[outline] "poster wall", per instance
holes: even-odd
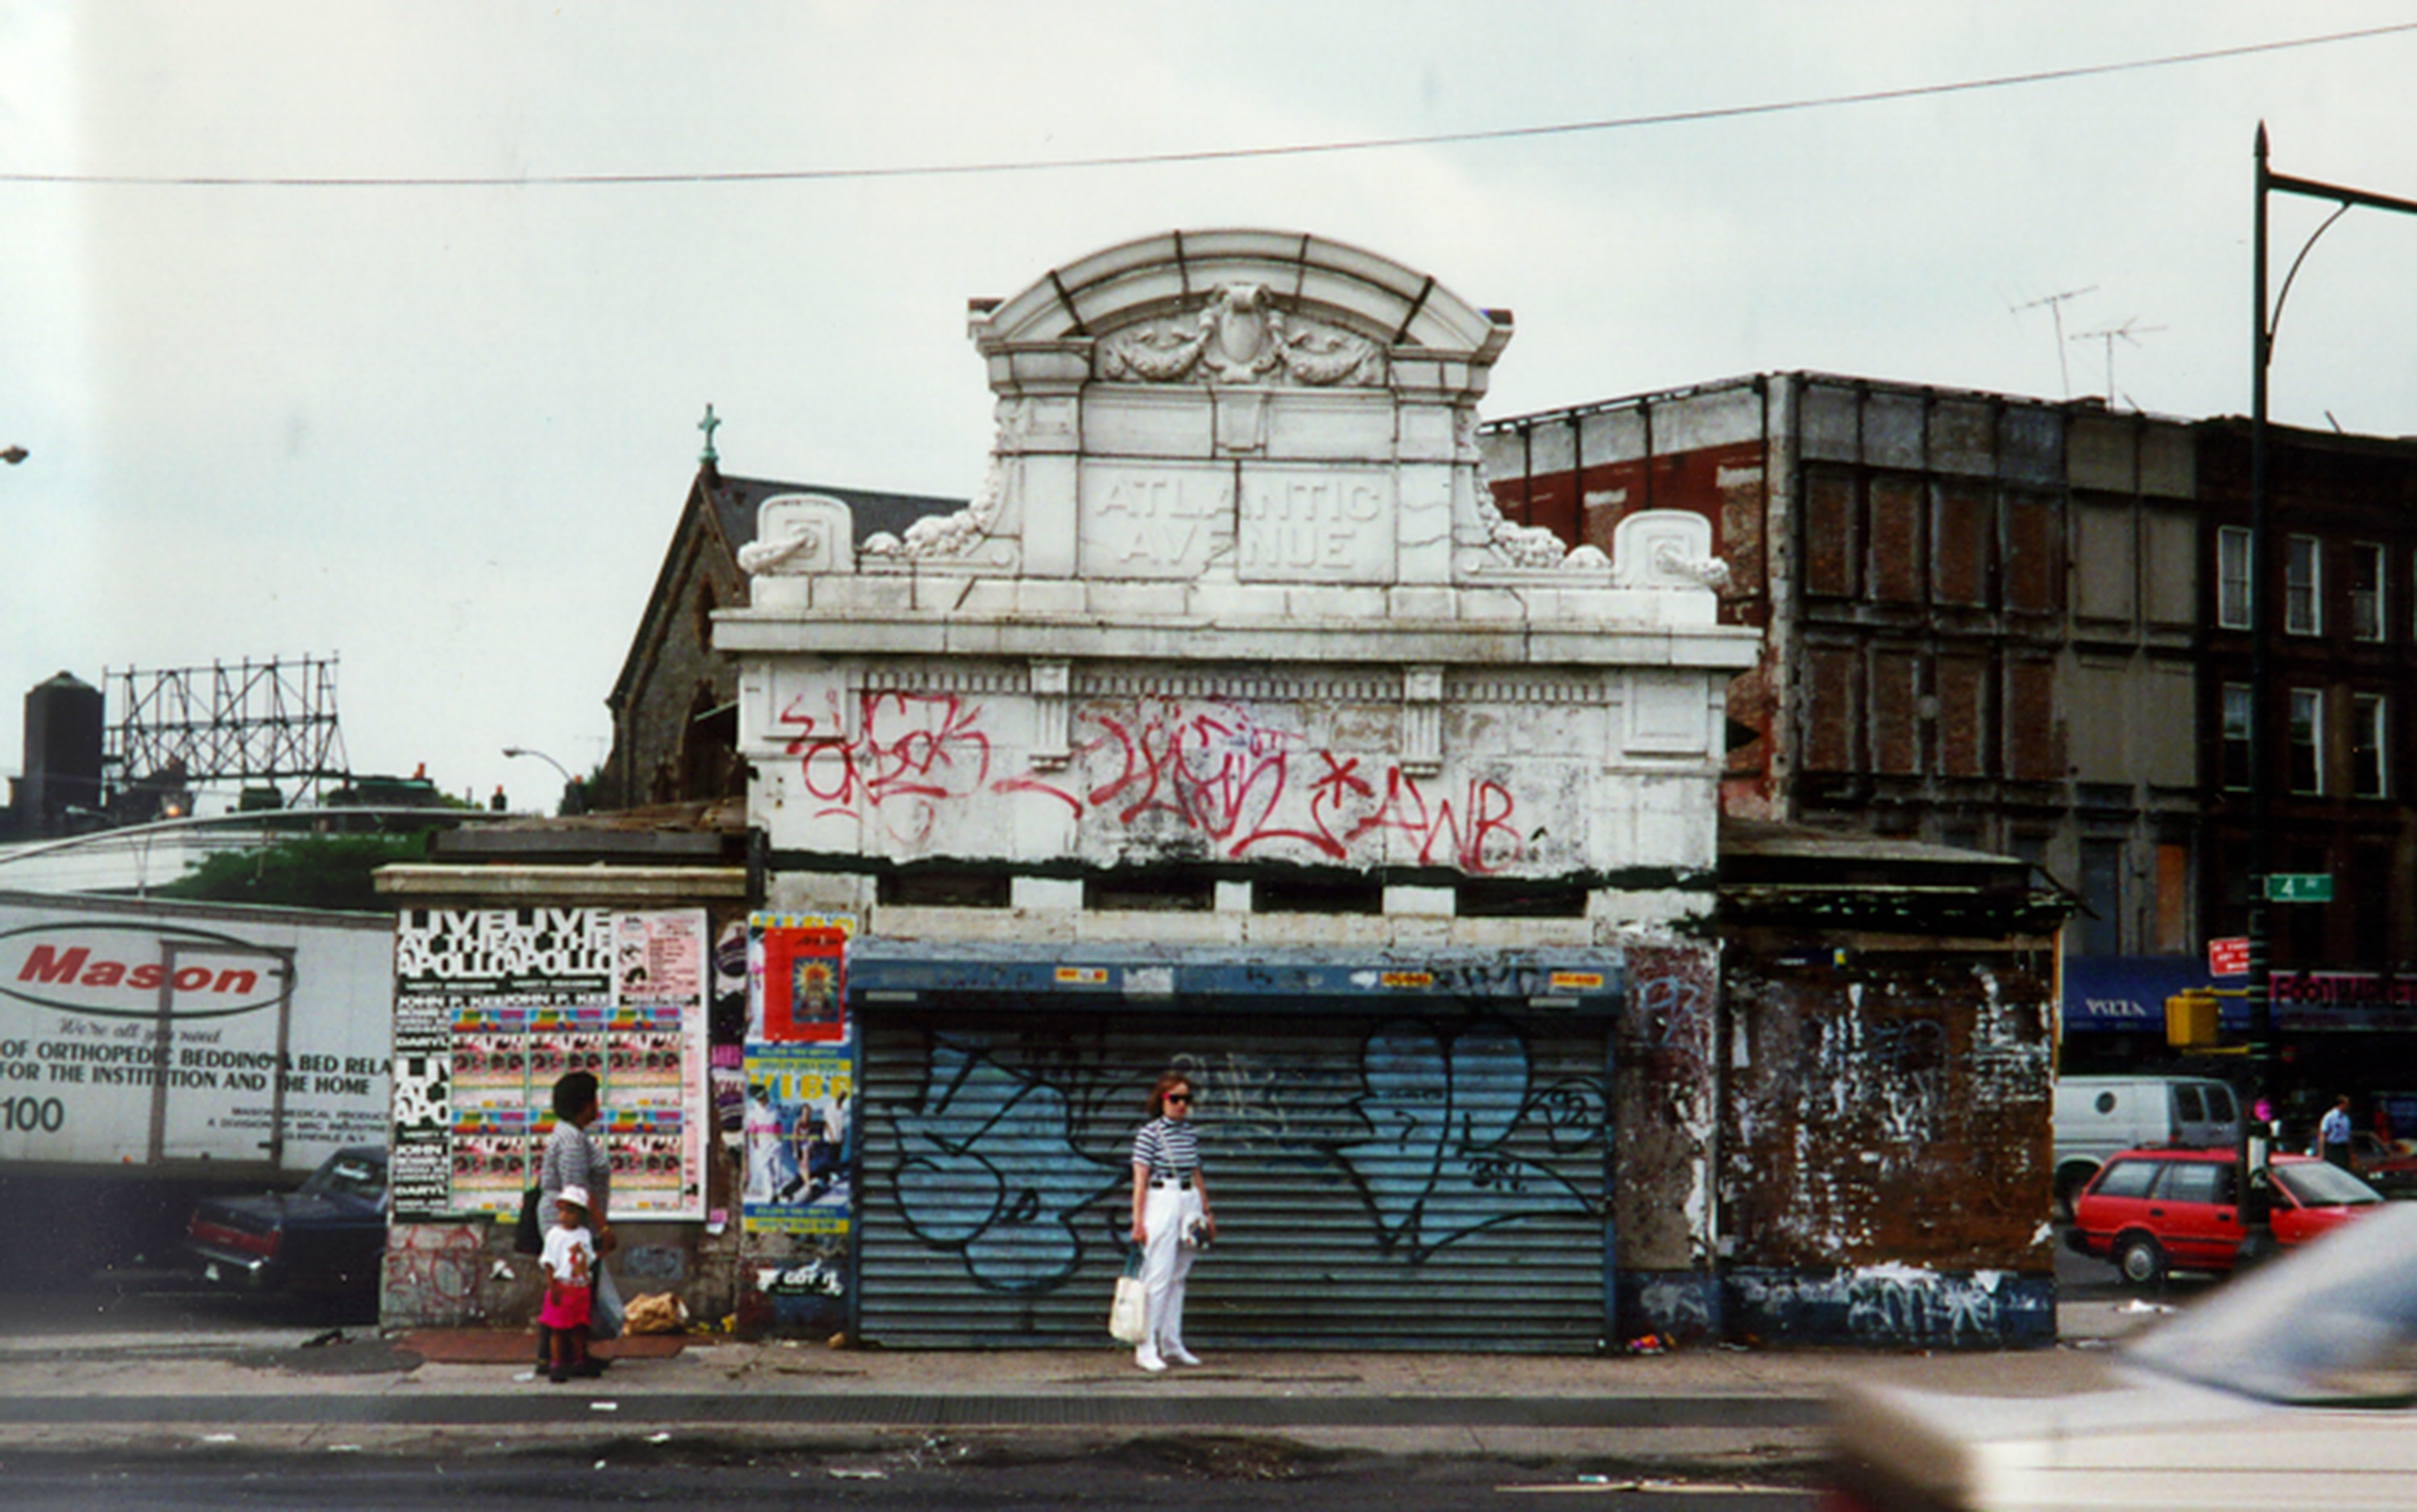
[[[532,909],[409,910],[398,923],[395,1134],[390,1180],[398,1217],[515,1214],[553,1127],[552,1087],[568,1071],[585,1069],[600,1079],[603,1115],[590,1130],[606,1146],[614,1167],[614,1219],[704,1217],[711,1128],[707,1102],[708,938],[702,910]]]
[[[844,1235],[849,1226],[854,1143],[854,1057],[849,1049],[826,1043],[751,1046],[746,1062],[744,1224],[749,1231]]]
[[[758,913],[750,919],[750,1016],[742,1078],[743,1226],[750,1232],[827,1236],[842,1242],[850,1231],[855,1145],[855,1036],[844,1009],[845,947],[853,923],[844,917]]]

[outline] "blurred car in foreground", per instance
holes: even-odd
[[[2050,1356],[2067,1378],[2045,1385],[1997,1361],[1969,1387],[1951,1390],[1902,1383],[1857,1385],[1840,1394],[1832,1416],[1832,1483],[1824,1512],[2030,1512],[2085,1507],[2202,1512],[2306,1507],[2336,1512],[2417,1507],[2417,1205],[2394,1203],[2225,1286],[2191,1308],[2103,1356]]]
[[[330,1293],[357,1292],[375,1287],[386,1242],[387,1152],[380,1146],[345,1147],[330,1156],[296,1191],[204,1199],[188,1222],[188,1245],[207,1282],[264,1291]]]
[[[2160,1283],[2169,1269],[2227,1271],[2235,1266],[2244,1233],[2239,1211],[2239,1154],[2231,1149],[2130,1149],[2112,1157],[2075,1199],[2066,1244],[2079,1252],[2112,1262],[2125,1281],[2138,1287]],[[2385,1198],[2355,1175],[2321,1160],[2279,1153],[2272,1157],[2273,1191],[2269,1226],[2276,1245],[2288,1250],[2379,1206]]]

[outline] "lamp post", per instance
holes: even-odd
[[[2254,273],[2250,491],[2251,495],[2248,628],[2251,639],[2251,716],[2249,727],[2250,821],[2247,1007],[2250,1019],[2250,1053],[2259,1099],[2272,1103],[2277,1093],[2276,1054],[2271,998],[2268,880],[2273,871],[2271,751],[2272,616],[2273,578],[2269,549],[2272,532],[2272,487],[2268,420],[2269,378],[2275,335],[2288,289],[2316,241],[2353,206],[2417,215],[2417,202],[2271,172],[2267,129],[2261,121],[2255,141]],[[2308,238],[2297,253],[2270,309],[2268,299],[2268,199],[2273,193],[2288,193],[2333,203],[2338,207]],[[2262,1174],[2263,1161],[2253,1152],[2252,1179]]]
[[[578,780],[563,764],[547,753],[531,748],[509,745],[501,750],[506,758],[531,757],[541,760],[553,767],[561,775],[564,784],[564,801],[562,808],[567,812],[577,812],[582,806],[577,801]]]

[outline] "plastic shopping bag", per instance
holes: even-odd
[[[1117,1282],[1110,1317],[1109,1331],[1117,1342],[1137,1346],[1145,1337],[1147,1325],[1147,1298],[1141,1277],[1143,1256],[1140,1248],[1134,1247],[1127,1251],[1122,1272]]]

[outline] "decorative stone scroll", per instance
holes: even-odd
[[[824,495],[788,494],[767,498],[758,508],[757,538],[737,550],[737,565],[747,574],[796,576],[855,570],[852,513],[845,502]]]
[[[998,458],[994,456],[980,491],[967,507],[947,516],[931,516],[912,522],[903,539],[887,532],[876,533],[863,543],[864,556],[897,561],[940,561],[970,557],[991,537],[1000,512],[1003,491],[1003,473]]]
[[[1614,582],[1619,587],[1658,589],[1715,590],[1728,585],[1728,566],[1711,553],[1711,523],[1702,516],[1679,510],[1655,510],[1630,516],[1619,522],[1614,533]]]
[[[1098,346],[1098,376],[1104,380],[1163,383],[1193,381],[1224,385],[1289,383],[1313,386],[1376,386],[1386,382],[1385,355],[1375,340],[1284,310],[1265,287],[1249,282],[1217,287],[1200,309],[1187,314],[1142,323],[1102,338]]]

